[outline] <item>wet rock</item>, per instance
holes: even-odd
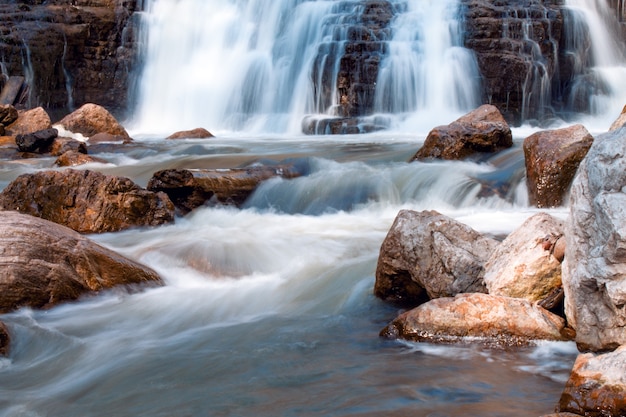
[[[565,240],[563,236],[565,225],[563,221],[545,213],[540,213],[530,217],[521,226],[508,236],[494,251],[485,265],[484,281],[489,293],[493,295],[525,299],[532,302],[540,302],[561,288],[561,263],[553,254],[559,240]]]
[[[17,119],[11,124],[6,127],[6,134],[9,136],[13,136],[29,134],[35,132],[52,128],[51,119],[47,112],[42,107],[39,107],[21,112],[20,111]]]
[[[207,130],[203,128],[197,128],[192,130],[182,131],[176,132],[166,138],[167,139],[199,139],[210,138],[214,136]]]
[[[49,152],[54,141],[58,135],[58,131],[53,128],[47,129],[27,134],[20,134],[16,136],[15,141],[19,151],[22,152],[45,153]]]
[[[557,207],[564,204],[573,179],[580,163],[587,153],[593,142],[593,137],[583,125],[575,125],[570,127],[562,129],[538,132],[525,139],[523,145],[527,175],[527,184],[530,204],[541,208],[546,207]]]
[[[133,139],[125,137],[121,135],[115,135],[107,133],[98,133],[88,138],[88,142],[91,146],[92,144],[109,143],[131,143]]]
[[[510,148],[513,144],[511,131],[507,123],[497,108],[491,105],[484,105],[448,125],[434,128],[427,137],[423,146],[412,159],[421,160],[434,158],[448,160],[458,160],[484,153],[491,153]]]
[[[79,171],[69,169],[61,171],[47,171],[21,175],[7,186],[0,194],[0,207],[4,210],[13,210],[39,217],[64,225],[82,233],[93,233],[112,232],[140,226],[155,226],[172,222],[174,218],[174,206],[166,195],[145,190],[124,177],[109,176],[93,171]]]
[[[626,107],[625,105],[620,115],[613,123],[610,127],[609,131],[612,131],[617,130],[626,125]]]
[[[475,293],[473,294],[460,294],[453,298],[441,298],[430,301],[402,314],[381,331],[381,336],[423,342],[443,343],[476,341],[497,347],[528,345],[538,340],[567,340],[568,336],[563,319],[526,300]]]
[[[0,323],[0,356],[8,356],[9,351],[10,347],[10,335],[8,330],[5,324],[1,322]]]
[[[127,140],[131,139],[127,132],[119,122],[103,107],[92,103],[88,103],[65,117],[56,124],[68,131],[76,134],[80,134],[87,138],[95,135],[99,133],[105,133],[116,136],[120,136]]]
[[[560,399],[558,409],[563,412],[570,412],[591,417],[622,416],[626,415],[626,346],[622,346],[613,352],[597,355],[590,353],[579,355],[573,367],[572,372]]]
[[[580,166],[572,186],[570,201],[570,214],[566,227],[566,238],[567,242],[563,267],[563,284],[566,298],[565,307],[568,320],[577,332],[576,342],[581,350],[604,351],[614,349],[626,342],[626,309],[626,228],[626,193],[626,126],[618,130],[598,136]]]
[[[487,292],[483,282],[484,264],[498,245],[497,241],[481,234],[467,226],[435,211],[417,212],[402,209],[397,216],[381,247],[376,272],[375,295],[383,300],[412,307],[429,299],[448,297],[467,292]]]
[[[0,104],[0,124],[4,127],[8,126],[14,122],[18,117],[18,113],[16,109],[11,105],[6,105]]]
[[[166,193],[180,212],[185,214],[196,208],[206,204],[225,204],[239,206],[253,193],[260,183],[274,177],[293,178],[299,175],[290,167],[274,167],[258,166],[238,169],[196,170],[164,170],[156,172],[148,183],[147,190]]]
[[[79,153],[86,154],[88,153],[86,144],[84,142],[76,140],[71,138],[61,137],[57,137],[53,142],[51,146],[49,151],[51,155],[55,156],[59,156],[67,152],[72,151]]]
[[[90,163],[109,163],[106,160],[99,158],[94,157],[87,154],[72,150],[69,150],[60,155],[55,161],[55,165],[59,167],[70,167],[84,165]]]
[[[162,284],[160,277],[150,269],[99,245],[85,237],[63,226],[42,219],[11,211],[1,211],[0,216],[0,313],[6,313],[21,307],[48,308],[63,302],[76,299],[85,294],[94,293],[117,286],[144,284]]]

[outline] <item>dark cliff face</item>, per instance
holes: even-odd
[[[9,76],[23,76],[28,86],[19,99],[18,107],[29,107],[42,106],[54,116],[59,117],[84,103],[91,102],[103,105],[119,117],[124,115],[127,108],[129,76],[136,62],[135,21],[133,17],[136,2],[129,0],[30,0],[0,5],[0,62],[4,80]]]

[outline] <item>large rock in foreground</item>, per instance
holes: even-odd
[[[48,171],[21,175],[7,186],[0,195],[0,209],[13,210],[39,217],[64,225],[82,233],[114,232],[137,226],[154,226],[172,222],[174,218],[174,206],[165,193],[156,193],[143,189],[127,178],[105,175],[98,172],[67,169],[63,171]]]
[[[429,299],[452,296],[467,292],[486,292],[483,280],[484,264],[499,243],[495,240],[487,237],[465,225],[435,211],[418,212],[403,210],[397,216],[381,247],[376,272],[375,295],[384,300],[410,306],[414,306]]]
[[[440,298],[429,302],[402,314],[381,331],[381,336],[391,338],[400,338],[413,341],[443,343],[474,341],[478,338],[480,342],[493,346],[516,346],[530,344],[537,340],[567,340],[569,336],[563,319],[526,300],[475,293],[476,294],[460,294],[453,298]]]
[[[593,142],[593,137],[583,125],[575,125],[567,128],[555,130],[538,132],[525,139],[523,145],[527,175],[527,185],[530,204],[541,208],[546,207],[557,207],[563,205],[573,179],[581,162],[587,153]]]
[[[595,355],[590,353],[579,355],[576,361],[559,403],[559,410],[592,417],[621,416],[626,415],[626,346],[622,346],[614,352],[600,355]]]
[[[42,219],[11,211],[0,212],[0,313],[5,313],[21,307],[46,308],[68,300],[75,300],[84,294],[97,292],[120,285],[151,284],[161,284],[161,279],[154,271],[97,244],[85,237],[63,226]]]
[[[509,126],[498,109],[491,105],[484,105],[448,125],[434,128],[428,135],[422,148],[416,154],[412,160],[421,160],[433,158],[448,160],[458,160],[484,153],[491,153],[512,147],[512,133]]]
[[[567,223],[566,234],[567,247],[563,269],[563,284],[566,298],[565,309],[568,320],[577,332],[576,342],[581,350],[605,351],[614,349],[626,343],[626,267],[626,171],[626,127],[597,137],[580,167],[573,183],[570,199],[570,215]]]

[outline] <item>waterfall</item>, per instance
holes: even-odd
[[[393,38],[389,43],[389,54],[381,66],[377,84],[376,101],[376,111],[383,113],[392,113],[408,117],[411,124],[419,124],[423,121],[431,128],[436,122],[447,123],[452,119],[451,113],[460,113],[471,109],[479,104],[480,88],[480,73],[475,59],[472,53],[463,47],[463,34],[458,13],[459,5],[457,0],[420,1],[414,0],[408,2],[406,11],[398,16],[392,26]]]

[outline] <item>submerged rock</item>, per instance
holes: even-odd
[[[484,264],[499,243],[495,240],[485,236],[465,225],[435,211],[417,212],[403,209],[397,216],[381,247],[376,272],[375,295],[384,300],[410,306],[414,306],[429,299],[448,297],[467,292],[487,292],[483,282]]]
[[[11,211],[0,211],[0,313],[5,313],[21,307],[48,308],[65,301],[74,300],[85,294],[94,293],[120,285],[155,284],[162,284],[161,278],[150,269],[99,245],[66,227],[35,217]]]
[[[427,137],[423,146],[412,159],[421,160],[434,158],[448,160],[459,160],[482,153],[491,153],[510,148],[513,144],[511,130],[500,112],[494,105],[484,105],[447,125],[434,128]]]
[[[167,139],[197,139],[210,138],[214,136],[207,130],[203,128],[197,128],[192,130],[180,131],[176,132],[166,138]]]
[[[165,193],[156,193],[143,189],[127,178],[106,175],[89,170],[83,171],[68,169],[61,171],[47,171],[21,175],[7,186],[0,194],[0,207],[4,210],[13,210],[39,217],[64,225],[82,233],[97,233],[118,231],[138,226],[154,226],[169,223],[174,220],[174,206]]]

